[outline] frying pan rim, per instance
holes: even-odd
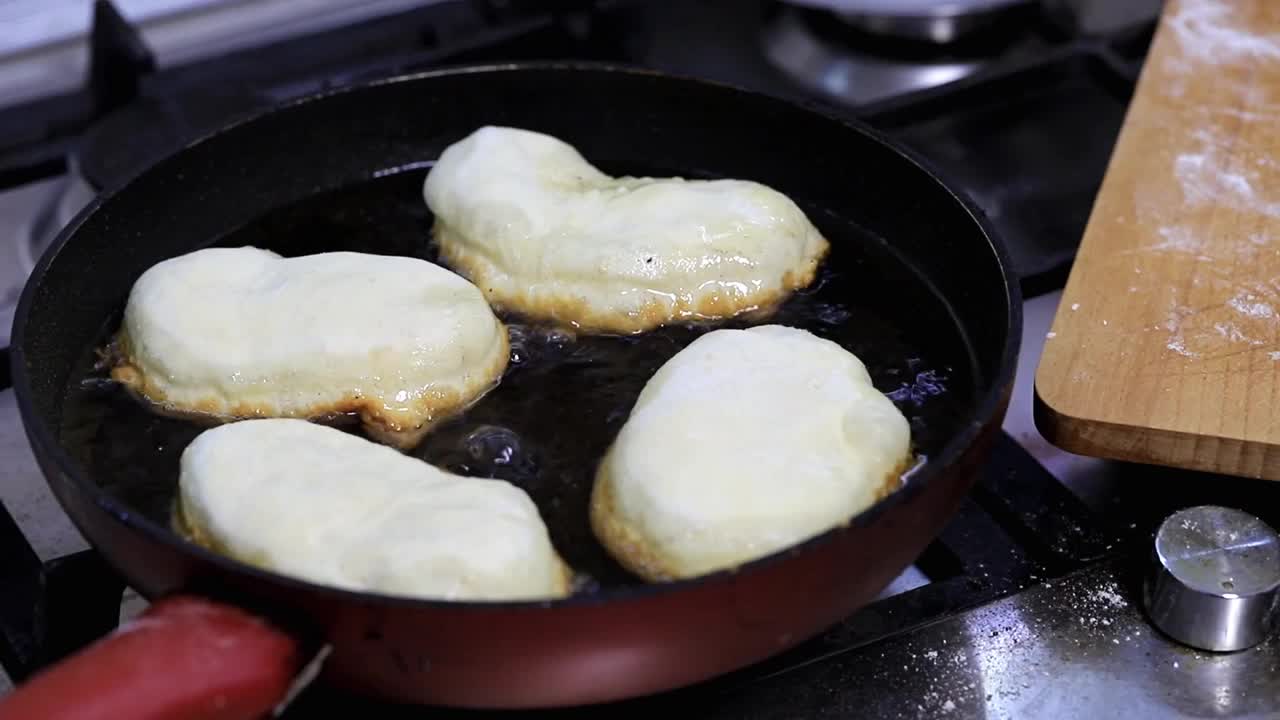
[[[829,541],[847,529],[868,524],[886,510],[912,496],[962,457],[1005,403],[1015,375],[1022,330],[1022,297],[1018,280],[1012,275],[1010,254],[984,214],[970,199],[950,186],[924,158],[860,121],[837,115],[819,104],[771,95],[721,82],[621,64],[584,61],[533,61],[457,65],[374,80],[310,94],[238,118],[185,144],[181,149],[139,170],[127,179],[101,191],[61,231],[33,268],[15,311],[10,357],[14,392],[27,437],[75,487],[115,521],[181,555],[194,556],[228,573],[294,591],[305,592],[339,601],[389,607],[438,608],[485,611],[561,608],[637,602],[727,580],[738,574],[751,573]],[[252,566],[185,540],[169,528],[145,516],[92,481],[88,471],[75,462],[34,408],[25,350],[29,314],[47,270],[85,222],[104,204],[128,189],[139,176],[153,172],[191,148],[261,118],[338,95],[436,77],[488,73],[524,72],[532,70],[606,73],[619,76],[642,75],[708,88],[816,115],[874,141],[915,166],[964,209],[983,234],[1003,275],[1008,310],[1004,347],[988,390],[980,395],[967,425],[949,438],[940,452],[910,474],[903,486],[838,526],[828,529],[800,543],[732,568],[685,579],[614,588],[554,599],[510,600],[447,600],[394,595],[329,586]]]

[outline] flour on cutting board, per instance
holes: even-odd
[[[1192,132],[1192,147],[1176,156],[1173,169],[1186,201],[1193,205],[1211,204],[1280,219],[1280,198],[1266,196],[1257,190],[1264,172],[1276,168],[1274,159],[1248,146],[1248,139],[1222,128],[1226,119],[1233,128],[1246,121],[1268,121],[1280,115],[1280,104],[1273,101],[1269,88],[1240,81],[1225,71],[1216,78],[1221,87],[1235,92],[1237,102],[1232,104],[1202,103],[1189,104],[1178,109],[1198,116],[1199,124]],[[1165,20],[1181,46],[1182,57],[1168,61],[1164,67],[1175,77],[1203,69],[1204,64],[1216,66],[1226,63],[1280,63],[1280,34],[1259,35],[1242,26],[1236,15],[1238,7],[1228,0],[1182,0],[1176,12]],[[1181,88],[1173,87],[1170,95],[1181,96]]]
[[[1254,318],[1271,318],[1275,316],[1274,308],[1270,304],[1260,301],[1258,297],[1249,291],[1241,290],[1228,301],[1227,305],[1245,317]]]
[[[1259,347],[1269,344],[1280,324],[1280,280],[1262,281],[1243,281],[1233,276],[1232,267],[1237,262],[1254,262],[1260,252],[1273,252],[1269,236],[1264,233],[1253,233],[1237,238],[1218,236],[1209,240],[1189,227],[1169,225],[1156,228],[1157,242],[1129,251],[1125,255],[1171,254],[1196,263],[1189,289],[1166,285],[1167,298],[1162,321],[1153,329],[1167,331],[1166,349],[1185,358],[1198,358],[1221,350],[1223,342],[1251,347]],[[1187,294],[1205,286],[1215,294],[1231,293],[1223,304],[1197,309],[1191,307]],[[1139,292],[1139,285],[1129,285],[1129,293]],[[1142,276],[1141,267],[1134,267],[1135,275]]]
[[[1205,253],[1206,242],[1187,228],[1176,226],[1158,227],[1157,232],[1161,239],[1159,242],[1138,249],[1137,252],[1170,253],[1189,256],[1198,260],[1209,261],[1214,259]]]
[[[1168,23],[1178,37],[1185,55],[1198,61],[1216,64],[1243,58],[1258,60],[1280,60],[1280,35],[1258,35],[1238,26],[1233,15],[1233,3],[1229,0],[1183,0],[1177,12],[1168,18]]]
[[[1228,138],[1215,127],[1199,127],[1191,134],[1197,146],[1194,150],[1179,154],[1174,161],[1174,173],[1180,183],[1185,200],[1193,206],[1209,204],[1280,218],[1280,200],[1262,195],[1254,189],[1264,173],[1259,168],[1267,167],[1268,157],[1249,158],[1248,148],[1235,148],[1232,144],[1248,142],[1241,138]],[[1238,160],[1232,165],[1232,151],[1244,150],[1245,161]]]
[[[1280,106],[1270,86],[1256,83],[1237,69],[1280,63],[1280,34],[1251,32],[1239,14],[1241,8],[1230,0],[1182,0],[1164,22],[1182,51],[1164,62],[1158,88],[1169,100],[1168,109],[1185,122],[1169,125],[1181,129],[1167,158],[1178,196],[1158,191],[1141,191],[1134,199],[1139,220],[1152,233],[1151,241],[1121,255],[1177,256],[1164,261],[1195,263],[1189,283],[1161,288],[1165,296],[1154,309],[1162,320],[1149,329],[1161,332],[1166,351],[1186,359],[1205,359],[1240,352],[1267,351],[1266,359],[1280,362],[1280,322],[1280,281],[1241,279],[1240,268],[1261,262],[1276,263],[1280,248],[1267,228],[1280,226],[1280,181],[1277,160],[1240,130],[1243,123],[1268,123],[1280,115]],[[1184,102],[1185,79],[1206,74],[1214,75],[1217,102]],[[1236,222],[1205,222],[1206,212],[1224,220],[1234,215]],[[1133,269],[1141,276],[1141,260]]]
[[[1211,357],[1214,352],[1221,353],[1224,341],[1240,349],[1262,349],[1267,346],[1274,346],[1280,338],[1277,333],[1280,328],[1280,314],[1276,309],[1280,304],[1280,288],[1275,280],[1270,283],[1250,283],[1248,289],[1240,289],[1223,304],[1197,309],[1188,306],[1182,299],[1182,291],[1173,287],[1167,287],[1168,297],[1163,321],[1153,328],[1167,333],[1166,349],[1185,358]],[[1280,360],[1280,350],[1267,353],[1268,360]]]
[[[1169,309],[1163,328],[1169,332],[1169,338],[1166,344],[1166,348],[1185,357],[1198,357],[1199,353],[1188,349],[1183,327],[1186,318],[1193,314],[1191,309],[1175,303]]]

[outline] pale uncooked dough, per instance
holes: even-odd
[[[894,488],[911,455],[909,423],[889,398],[876,389],[860,359],[836,344],[799,329],[770,325],[743,330],[718,330],[700,337],[662,366],[643,389],[631,413],[599,467],[592,496],[591,519],[596,535],[620,562],[639,575],[654,580],[689,577],[745,563],[803,541],[851,519]]]
[[[249,417],[318,417],[357,412],[373,436],[401,447],[415,443],[433,422],[467,405],[494,386],[508,362],[508,334],[475,285],[444,268],[419,259],[344,252],[285,258],[266,250],[246,247],[205,249],[162,262],[145,271],[132,288],[118,342],[120,361],[112,376],[168,411],[226,419]]]
[[[180,526],[201,543],[245,562],[315,583],[361,591],[446,600],[503,600],[553,598],[569,594],[570,573],[552,546],[538,510],[525,492],[505,481],[456,476],[385,447],[329,427],[293,419],[265,419],[226,424],[200,434],[182,454],[179,488]]]
[[[588,331],[633,333],[671,322],[716,319],[773,308],[791,291],[809,285],[829,244],[788,197],[759,183],[737,180],[699,180],[610,177],[589,164],[571,145],[551,136],[514,128],[485,127],[447,148],[426,179],[423,196],[436,218],[434,232],[444,260],[474,281],[496,305],[543,320]]]

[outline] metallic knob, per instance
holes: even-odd
[[[1197,506],[1176,512],[1164,520],[1156,534],[1153,568],[1143,593],[1147,611],[1155,626],[1175,640],[1196,648],[1213,651],[1234,651],[1250,647],[1267,638],[1277,619],[1277,599],[1280,595],[1280,534],[1254,516],[1235,509],[1216,506]]]

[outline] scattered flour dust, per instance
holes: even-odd
[[[1220,349],[1221,341],[1257,348],[1268,344],[1268,339],[1274,337],[1280,316],[1272,303],[1248,290],[1240,290],[1228,300],[1222,308],[1197,312],[1177,302],[1176,290],[1170,289],[1174,293],[1165,319],[1160,327],[1169,333],[1165,348],[1185,358],[1198,358],[1209,352]],[[1280,351],[1270,351],[1267,356],[1272,360],[1280,360]]]
[[[1184,321],[1194,313],[1190,308],[1175,304],[1170,309],[1163,327],[1170,333],[1166,348],[1182,356],[1192,358],[1198,357],[1200,354],[1187,348],[1183,327]]]
[[[1179,40],[1184,54],[1202,62],[1217,64],[1226,61],[1242,59],[1280,61],[1280,35],[1259,35],[1242,28],[1235,23],[1233,0],[1183,0],[1177,12],[1167,20]]]
[[[1164,67],[1166,86],[1161,89],[1193,128],[1179,145],[1181,152],[1172,154],[1170,171],[1187,207],[1220,209],[1248,216],[1255,225],[1280,219],[1280,195],[1270,190],[1280,168],[1267,147],[1259,147],[1238,130],[1240,122],[1269,123],[1280,114],[1280,100],[1273,85],[1257,82],[1224,67],[1229,65],[1240,68],[1280,65],[1280,33],[1258,33],[1248,27],[1235,0],[1179,0],[1166,19],[1166,30],[1176,39],[1179,50]],[[1159,238],[1140,251],[1180,255],[1198,263],[1191,287],[1211,286],[1224,291],[1222,305],[1207,308],[1184,294],[1185,289],[1172,288],[1162,328],[1168,332],[1165,348],[1184,358],[1200,358],[1221,349],[1222,341],[1259,350],[1280,340],[1280,288],[1239,281],[1233,268],[1256,262],[1261,252],[1272,252],[1270,236],[1260,232],[1241,236],[1201,234],[1172,215],[1178,205],[1167,197],[1155,197],[1139,204],[1138,213],[1151,219]],[[1212,76],[1225,102],[1187,103],[1176,100],[1192,77]],[[1280,351],[1268,351],[1268,359],[1280,362]]]
[[[1117,588],[1113,586],[1101,588],[1095,591],[1093,595],[1094,599],[1116,608],[1124,607],[1126,604],[1124,597],[1117,592]]]
[[[1200,238],[1192,234],[1189,229],[1182,227],[1160,227],[1158,232],[1162,239],[1158,244],[1154,245],[1149,249],[1156,250],[1169,251],[1192,254],[1201,254],[1205,248],[1205,242]]]
[[[1161,238],[1159,242],[1139,248],[1135,252],[1154,252],[1188,256],[1200,261],[1210,261],[1215,259],[1205,252],[1210,249],[1204,240],[1192,233],[1190,229],[1179,226],[1162,226],[1157,231]]]
[[[1260,301],[1254,294],[1247,291],[1241,290],[1228,301],[1227,305],[1246,317],[1261,319],[1266,318],[1271,318],[1275,316],[1275,311],[1271,305]]]
[[[1224,205],[1240,211],[1256,213],[1271,217],[1280,217],[1280,201],[1259,195],[1260,170],[1271,168],[1275,163],[1264,153],[1255,153],[1251,159],[1247,148],[1232,147],[1241,139],[1223,132],[1211,121],[1193,131],[1194,147],[1174,158],[1174,171],[1188,203],[1195,205],[1209,203]],[[1166,21],[1179,43],[1183,58],[1166,66],[1175,78],[1203,70],[1205,65],[1216,67],[1228,63],[1247,64],[1280,63],[1280,34],[1260,34],[1252,31],[1237,17],[1238,7],[1233,0],[1181,0],[1177,10]],[[1280,108],[1269,99],[1270,89],[1260,84],[1239,84],[1224,75],[1221,82],[1235,92],[1237,103],[1188,104],[1185,109],[1212,119],[1231,118],[1233,127],[1240,120],[1270,122]],[[1233,155],[1236,161],[1233,165],[1227,161]]]
[[[1241,212],[1258,214],[1273,218],[1280,218],[1280,201],[1260,195],[1255,189],[1255,185],[1263,176],[1258,164],[1249,162],[1247,148],[1234,148],[1233,144],[1241,139],[1225,137],[1223,133],[1210,127],[1200,127],[1191,133],[1195,146],[1193,150],[1179,154],[1174,161],[1174,172],[1187,203],[1193,206],[1209,204],[1227,207]],[[1163,245],[1185,252],[1203,249],[1203,243],[1196,244],[1196,238],[1171,239],[1162,227]]]
[[[1218,322],[1213,325],[1214,331],[1224,338],[1231,342],[1236,343],[1256,346],[1265,344],[1265,341],[1250,336],[1244,333],[1239,327],[1229,323],[1224,323]]]

